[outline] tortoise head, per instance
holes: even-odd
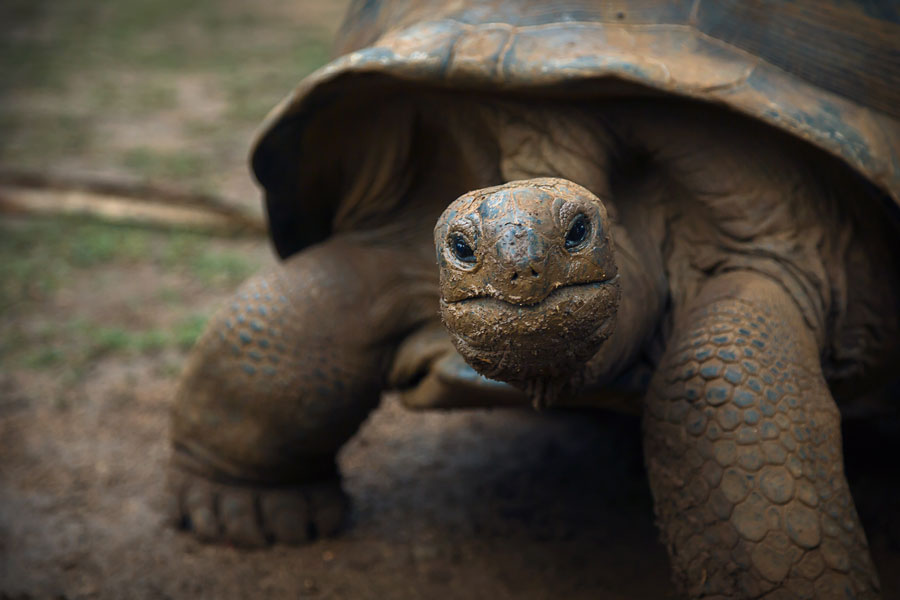
[[[595,355],[614,327],[620,294],[607,212],[601,200],[584,188],[565,179],[544,178],[513,182],[464,194],[448,206],[435,226],[435,241],[440,274],[441,314],[457,349],[471,366],[487,377],[505,381],[525,390],[537,406],[551,402],[560,393],[569,389],[587,360]]]

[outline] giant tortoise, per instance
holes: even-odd
[[[643,414],[645,457],[659,525],[678,587],[693,598],[877,598],[880,586],[843,472],[839,407],[897,375],[900,327],[900,17],[895,3],[858,0],[729,1],[626,0],[360,0],[353,3],[340,34],[337,59],[309,76],[269,117],[253,150],[252,167],[263,188],[272,241],[283,262],[246,282],[210,324],[191,355],[173,407],[171,490],[175,517],[202,538],[248,545],[299,541],[335,532],[347,507],[334,457],[387,390],[398,390],[405,404],[414,408],[507,405],[616,407]]]

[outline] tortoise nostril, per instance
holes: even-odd
[[[528,271],[523,268],[514,270],[510,276],[510,282],[514,282],[519,279],[520,275],[524,277]],[[532,266],[529,267],[530,274],[532,279],[540,277],[540,272]]]

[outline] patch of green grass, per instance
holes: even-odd
[[[204,284],[225,286],[237,283],[247,278],[257,268],[245,256],[233,251],[212,251],[206,250],[193,257],[190,263],[191,273]]]
[[[164,266],[171,268],[176,268],[187,265],[191,258],[203,251],[205,244],[206,238],[190,232],[182,231],[174,231],[167,237],[166,244],[155,249],[155,258]]]
[[[0,61],[0,72],[4,73],[0,88],[15,89],[23,85],[33,88],[47,87],[53,83],[58,90],[61,86],[62,72],[60,65],[59,48],[54,48],[52,41],[56,36],[45,30],[44,25],[53,18],[51,2],[30,2],[26,0],[4,0],[0,5]]]
[[[168,349],[189,350],[204,331],[208,318],[206,314],[192,314],[184,317],[168,328],[132,329],[121,326],[112,326],[83,319],[73,319],[39,333],[25,346],[26,338],[19,331],[17,344],[0,346],[0,357],[30,369],[39,371],[54,370],[65,367],[66,371],[84,373],[89,365],[98,359],[111,356],[134,357],[154,355]]]
[[[62,112],[49,114],[5,112],[0,111],[0,131],[4,132],[0,138],[0,162],[6,164],[39,163],[43,166],[50,162],[48,158],[78,154],[87,151],[93,143],[93,127],[90,117]]]
[[[6,219],[0,221],[0,313],[17,303],[41,300],[51,295],[58,289],[60,282],[70,276],[73,270],[85,269],[117,261],[137,261],[146,255],[150,246],[151,232],[136,227],[116,227],[90,221],[71,218],[18,220]]]
[[[38,88],[65,78],[73,71],[86,71],[108,67],[112,64],[131,64],[138,68],[157,67],[182,68],[195,52],[194,45],[202,49],[203,35],[198,36],[193,24],[204,21],[204,14],[217,12],[220,8],[215,0],[200,0],[190,3],[173,0],[132,0],[127,2],[64,0],[5,0],[0,5],[0,21],[5,35],[0,37],[0,66],[7,68],[13,81],[8,82],[14,87],[25,85]]]
[[[216,0],[199,0],[186,4],[180,0],[131,0],[127,2],[64,0],[4,0],[0,5],[0,46],[0,66],[5,74],[4,83],[12,89],[25,87],[39,89],[52,83],[57,87],[76,77],[88,76],[103,81],[103,72],[123,68],[129,72],[206,72],[230,77],[244,77],[244,89],[266,90],[266,83],[282,86],[281,93],[287,93],[289,85],[328,60],[331,43],[328,34],[315,27],[297,27],[296,23],[285,22],[274,15],[266,17],[251,4],[237,10]],[[167,94],[160,98],[166,106],[170,99]]]
[[[173,268],[186,267],[191,276],[206,284],[224,287],[229,287],[244,280],[259,267],[242,254],[233,250],[209,248],[203,236],[187,232],[173,232],[164,246],[157,248],[156,255],[161,264]]]
[[[165,232],[133,226],[111,225],[74,217],[66,218],[0,219],[0,314],[16,306],[43,300],[55,294],[62,283],[89,269],[113,263],[126,264],[148,263],[183,272],[211,287],[229,288],[249,276],[258,266],[236,250],[210,248],[210,238],[202,234],[182,231]]]
[[[205,160],[203,156],[184,150],[162,150],[146,147],[140,147],[125,152],[122,159],[123,165],[136,172],[150,179],[163,180],[174,179],[187,179],[205,170]]]
[[[136,96],[135,103],[138,109],[142,111],[154,111],[175,109],[178,105],[178,100],[176,91],[173,87],[160,84],[148,84],[141,88]]]
[[[118,327],[84,327],[82,335],[86,342],[83,346],[86,350],[86,354],[88,358],[97,358],[104,355],[126,351],[135,345],[135,336],[138,335]]]
[[[282,47],[256,48],[255,54],[244,59],[244,64],[251,66],[242,71],[238,70],[224,80],[229,101],[226,116],[231,120],[253,124],[257,123],[305,76],[329,60],[330,52],[330,42],[320,37],[309,35],[293,46]]]
[[[177,349],[186,350],[192,347],[203,331],[209,318],[205,315],[196,314],[184,317],[172,326],[164,329],[155,328],[140,330],[134,330],[116,326],[105,326],[80,320],[73,322],[65,329],[57,343],[68,343],[83,349],[83,358],[92,360],[106,355],[125,355],[136,356],[156,354],[165,349]]]
[[[187,4],[177,0],[131,0],[127,2],[67,0],[3,0],[0,4],[0,159],[7,168],[40,170],[75,157],[78,164],[116,170],[201,191],[229,195],[222,172],[246,173],[245,153],[250,133],[270,109],[308,73],[328,61],[332,37],[325,24],[285,19],[278,0],[264,0],[262,7],[249,0],[223,3],[216,0],[198,0]],[[165,122],[168,140],[182,140],[191,151],[131,146],[143,142],[134,129],[152,129],[157,122]],[[207,111],[201,106],[208,101],[214,106]]]
[[[183,361],[179,360],[164,360],[156,366],[154,370],[155,374],[162,378],[173,379],[177,377],[182,371],[184,367]]]
[[[23,364],[28,367],[35,370],[41,370],[57,367],[64,362],[65,355],[59,348],[51,347],[41,347],[25,355],[23,359]]]
[[[123,327],[99,325],[95,323],[89,323],[87,327],[77,327],[74,333],[70,332],[70,341],[83,349],[84,359],[94,359],[108,355],[144,355],[155,354],[166,348],[175,346],[175,332],[161,329],[131,330]]]
[[[179,348],[186,350],[192,347],[203,332],[208,321],[208,315],[194,314],[196,315],[190,315],[181,320],[172,331],[173,340]]]
[[[10,364],[38,371],[54,371],[81,380],[96,360],[108,357],[135,357],[155,355],[168,350],[185,351],[195,343],[206,326],[208,315],[199,313],[186,314],[168,325],[143,327],[123,321],[104,321],[102,316],[75,319],[63,317],[39,320],[39,327],[26,317],[30,311],[41,310],[44,302],[61,293],[78,278],[86,277],[97,282],[99,291],[121,283],[122,265],[150,264],[181,273],[207,287],[229,289],[248,276],[257,266],[250,258],[201,234],[181,231],[168,232],[127,226],[115,226],[77,218],[21,219],[0,219],[0,324],[0,364]],[[183,292],[170,284],[151,297],[134,302],[164,302],[175,305],[184,304]],[[130,306],[132,313],[140,307]]]
[[[184,299],[182,292],[178,289],[173,287],[166,286],[159,288],[157,295],[158,300],[168,305],[178,305],[182,303]]]
[[[120,227],[108,226],[97,223],[79,223],[75,228],[74,235],[62,240],[66,247],[62,249],[73,266],[85,268],[117,261],[129,262],[138,261],[148,254],[151,244],[149,231],[131,227]]]
[[[128,171],[144,180],[163,182],[168,185],[176,182],[184,189],[198,193],[216,194],[215,183],[217,173],[214,153],[197,152],[179,149],[173,150],[162,150],[149,147],[138,147],[122,153],[119,163]]]
[[[157,353],[170,346],[171,335],[168,331],[157,329],[152,329],[138,333],[130,347],[138,354],[152,354]]]

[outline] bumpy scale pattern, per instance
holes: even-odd
[[[294,402],[308,413],[308,418],[314,419],[319,412],[339,412],[346,402],[356,402],[358,371],[365,368],[357,354],[364,354],[363,350],[347,349],[345,345],[354,341],[340,331],[342,325],[329,323],[334,318],[323,311],[336,305],[323,297],[317,302],[311,301],[307,280],[300,279],[300,284],[286,286],[280,277],[271,277],[271,283],[261,276],[247,282],[230,306],[232,312],[224,321],[219,335],[230,344],[230,352],[245,374],[256,377],[256,395],[264,394],[268,385],[287,386],[286,392],[295,397]],[[298,295],[297,290],[287,288],[299,288],[299,298],[294,299],[303,305],[303,315],[292,307],[288,295]],[[346,324],[353,321],[348,318],[340,322]],[[378,374],[367,377],[377,379]]]
[[[283,294],[273,294],[273,289],[265,279],[255,279],[248,282],[236,296],[230,306],[230,311],[217,332],[222,342],[229,344],[229,350],[242,371],[249,376],[260,374],[267,377],[275,377],[278,372],[278,367],[287,351],[283,340],[284,312],[289,308],[289,299]]]
[[[725,298],[693,312],[686,331],[678,332],[652,384],[645,413],[647,461],[664,541],[669,547],[677,580],[692,598],[826,599],[878,598],[878,581],[843,473],[839,415],[821,373],[816,355],[795,339],[804,323],[781,316],[763,304]]]
[[[328,327],[322,325],[319,319],[304,318],[296,314],[277,277],[271,275],[267,278],[261,276],[247,281],[220,317],[217,336],[228,346],[230,376],[244,375],[254,383],[256,395],[276,392],[274,388],[289,387],[284,391],[295,398],[294,402],[301,403],[310,396],[317,398],[339,399],[351,375],[341,362],[340,348],[335,347]],[[298,370],[304,377],[299,379]]]
[[[380,375],[378,367],[379,356],[366,347],[365,331],[352,314],[343,319],[323,318],[331,310],[341,310],[341,300],[333,296],[342,289],[324,269],[312,269],[299,260],[248,280],[224,308],[217,313],[196,346],[182,381],[173,415],[173,433],[176,447],[186,448],[213,461],[211,475],[225,475],[246,480],[295,481],[308,468],[311,476],[323,469],[333,469],[333,456],[342,443],[351,436],[378,399]]]

